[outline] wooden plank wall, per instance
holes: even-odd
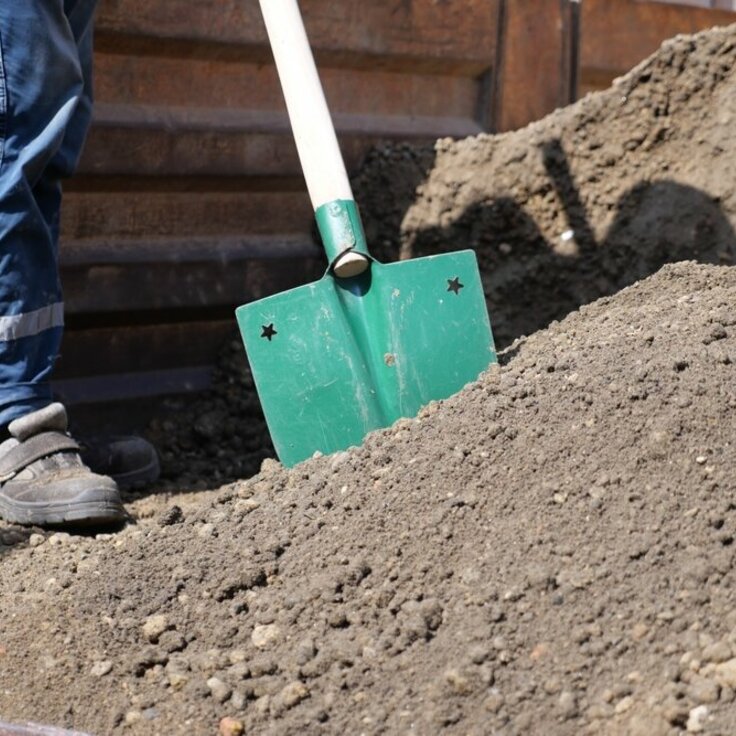
[[[726,10],[718,10],[638,0],[586,0],[581,4],[582,10],[580,60],[580,95],[609,86],[613,79],[626,72],[656,50],[664,40],[682,33],[694,33],[718,25],[728,25],[736,22],[736,13]]]
[[[58,388],[68,400],[97,400],[203,387],[218,346],[234,327],[233,308],[239,304],[317,278],[325,267],[311,234],[312,217],[257,1],[185,0],[102,0],[96,31],[96,106],[94,123],[78,175],[66,186],[62,220],[61,260],[67,310],[67,330],[58,369]],[[477,133],[492,126],[500,0],[303,0],[301,4],[349,169],[354,171],[371,145],[383,140],[424,140]]]
[[[664,40],[680,33],[693,33],[717,25],[726,25],[736,22],[736,13],[726,10],[716,10],[650,0],[543,0],[507,0],[503,5],[502,40],[497,88],[497,129],[501,131],[517,129],[590,92],[608,87],[616,77],[628,71],[658,48]]]

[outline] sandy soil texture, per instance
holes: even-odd
[[[7,720],[32,720],[103,734],[216,734],[223,717],[246,734],[449,734],[665,736],[687,732],[727,736],[736,732],[736,308],[734,150],[736,28],[676,39],[615,86],[516,134],[440,143],[432,150],[398,148],[376,152],[359,183],[374,182],[368,211],[388,196],[390,170],[395,188],[384,223],[369,217],[371,235],[385,256],[419,255],[461,242],[477,248],[502,353],[502,362],[454,397],[369,438],[361,448],[310,461],[288,471],[269,458],[253,478],[248,470],[268,454],[254,416],[258,406],[236,344],[226,347],[215,390],[208,400],[158,424],[170,470],[166,493],[132,500],[136,521],[117,533],[87,537],[0,526],[0,715]],[[186,486],[204,487],[238,477],[217,490],[184,494]]]

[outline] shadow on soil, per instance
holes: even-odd
[[[700,190],[668,180],[639,183],[623,195],[616,206],[616,215],[604,238],[599,243],[593,230],[560,142],[552,139],[542,147],[541,154],[551,181],[563,205],[569,229],[555,242],[548,242],[533,219],[513,198],[499,198],[488,204],[472,206],[447,228],[429,228],[414,236],[411,248],[412,258],[443,251],[443,244],[475,243],[495,337],[499,348],[503,349],[520,336],[530,334],[565,316],[583,305],[612,294],[654,273],[667,263],[685,260],[728,265],[736,262],[736,233],[716,200]]]

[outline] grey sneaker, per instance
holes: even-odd
[[[10,522],[29,525],[103,525],[122,522],[126,516],[115,481],[108,477],[93,473],[82,461],[79,454],[79,445],[67,433],[67,415],[63,404],[56,403],[15,420],[8,427],[11,438],[0,444],[0,516]]]

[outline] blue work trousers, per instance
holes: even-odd
[[[91,82],[93,17],[97,0],[0,0],[0,427],[19,416],[47,405],[51,400],[49,378],[59,350],[63,326],[63,304],[58,265],[58,242],[62,179],[71,175],[76,167],[91,119],[92,98]]]

